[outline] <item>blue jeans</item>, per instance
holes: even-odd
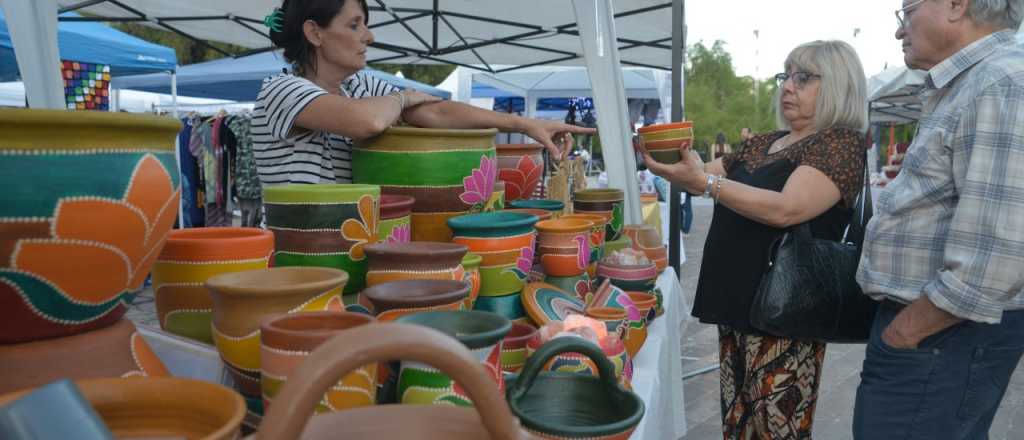
[[[685,192],[683,193],[684,200],[681,206],[681,220],[680,218],[681,230],[683,233],[688,234],[692,226],[693,218],[693,212],[690,194]]]
[[[901,309],[894,303],[884,301],[878,310],[867,346],[860,384],[857,391],[853,425],[854,440],[896,439],[988,439],[988,431],[1013,372],[1024,351],[1024,311],[1004,311],[1001,324],[994,325],[965,321],[925,338],[916,349],[895,349],[881,341],[881,334]]]

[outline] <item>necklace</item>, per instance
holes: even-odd
[[[786,135],[780,138],[773,143],[768,150],[767,154],[770,155],[777,153],[801,141],[814,134],[814,131],[808,134],[800,137],[791,141],[790,140],[792,137],[792,131]]]

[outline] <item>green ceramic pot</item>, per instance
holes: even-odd
[[[533,225],[538,221],[536,216],[520,213],[494,212],[455,217],[447,222],[455,233],[453,242],[466,245],[470,251],[481,255],[482,261],[480,266],[481,280],[480,296],[504,296],[520,293],[532,266],[536,237],[536,231]]]
[[[267,217],[267,228],[274,232],[275,240],[274,264],[278,267],[289,266],[314,266],[341,269],[348,273],[349,281],[344,290],[344,294],[352,294],[364,289],[367,267],[364,246],[378,241],[380,187],[372,185],[344,184],[317,184],[313,185],[295,185],[265,186],[263,199]]]

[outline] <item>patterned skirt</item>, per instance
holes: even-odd
[[[810,439],[826,344],[819,342],[807,342],[769,336],[751,335],[719,325],[720,356],[720,379],[723,438],[727,440],[770,439]]]

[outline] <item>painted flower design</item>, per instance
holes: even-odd
[[[473,210],[480,210],[491,198],[494,189],[496,176],[496,160],[485,156],[481,156],[479,168],[473,169],[472,173],[463,179],[464,192],[459,197],[462,202],[473,206]]]
[[[180,189],[175,189],[170,175],[162,163],[151,154],[146,154],[137,163],[122,200],[97,197],[66,198],[59,201],[54,212],[50,238],[20,240],[11,258],[11,267],[47,281],[72,301],[80,305],[95,305],[107,303],[117,298],[126,299],[126,292],[141,288],[176,218]]]
[[[411,226],[408,224],[402,224],[394,227],[386,239],[386,243],[406,243],[411,242]]]
[[[526,281],[530,276],[533,264],[534,252],[534,247],[531,241],[531,245],[526,247],[521,248],[520,255],[517,259],[516,265],[504,271],[512,272],[520,281]]]
[[[575,235],[572,240],[576,243],[577,251],[577,269],[586,269],[590,255],[589,238],[585,235]]]
[[[378,237],[377,228],[377,216],[378,210],[376,202],[372,196],[368,195],[363,195],[358,202],[358,210],[360,219],[349,218],[344,221],[341,228],[342,236],[347,240],[355,242],[350,248],[349,253],[351,260],[356,261],[361,261],[366,257],[363,248],[365,245],[375,243]]]
[[[543,173],[543,166],[534,162],[529,156],[522,156],[517,163],[516,168],[505,168],[500,170],[498,175],[501,180],[505,182],[505,200],[509,201],[528,198],[534,191]]]

